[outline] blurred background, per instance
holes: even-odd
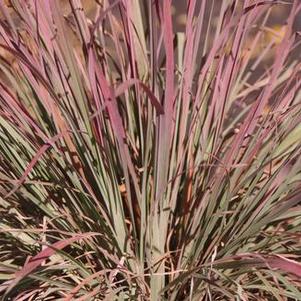
[[[254,37],[258,30],[262,31],[260,41],[252,53],[251,58],[255,59],[272,40],[276,45],[280,43],[285,33],[286,27],[285,22],[291,8],[293,0],[286,1],[276,1],[269,12],[270,15],[264,28],[254,28]],[[190,1],[182,0],[174,0],[172,3],[173,24],[175,33],[185,33],[187,5]],[[82,0],[81,2],[86,15],[90,20],[90,24],[92,24],[95,18],[103,8],[103,7],[115,1],[101,0]],[[212,4],[211,7],[206,7],[205,22],[209,22],[210,11],[212,6],[212,17],[210,25],[212,32],[209,36],[209,46],[210,44],[210,39],[214,39],[214,31],[221,9],[222,4],[228,3],[229,5],[235,1],[228,1],[212,0]],[[14,12],[13,5],[24,5],[26,2],[29,7],[30,3],[34,3],[34,1],[22,0],[4,0],[4,1],[13,20],[17,27],[20,26],[20,34],[24,40],[28,40],[30,45],[30,38],[23,28],[20,24],[20,17]],[[71,13],[71,8],[68,0],[59,0],[66,22],[72,22]],[[75,48],[76,49],[80,50],[81,46],[77,35],[69,29],[70,40]],[[2,48],[0,48],[0,55],[2,56],[13,64],[14,60],[13,56]],[[301,12],[299,18],[296,18],[295,27],[295,31],[301,31]],[[269,50],[263,61],[268,63],[273,57],[274,52]],[[151,0],[139,0],[140,6],[148,6]],[[245,44],[245,48],[248,49],[248,42],[254,40],[251,33],[247,38]],[[0,21],[4,22],[3,8],[0,7]],[[243,6],[244,0],[239,0],[235,2],[237,6]],[[197,6],[201,6],[202,0],[197,1]],[[4,42],[0,34],[0,43]],[[293,56],[298,55],[297,51]],[[263,70],[266,66],[262,65]],[[34,9],[32,6],[30,9]],[[116,15],[118,19],[118,13]]]

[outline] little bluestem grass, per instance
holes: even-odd
[[[297,20],[301,9],[300,1],[185,1],[184,22],[179,28],[176,22],[179,11],[173,8],[177,1],[164,1],[95,1],[93,14],[88,13],[87,2],[76,0],[64,1],[52,0],[0,1],[0,296],[5,300],[301,300],[300,281],[301,178],[300,31]],[[273,29],[272,22],[276,10],[282,10],[283,17],[280,35]]]

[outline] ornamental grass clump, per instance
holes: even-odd
[[[182,2],[160,1],[118,0],[114,1],[0,0],[0,292],[1,300],[228,300],[301,300],[301,242],[301,142],[300,17],[301,1],[263,1],[255,0],[199,1],[193,0]],[[274,25],[275,13],[282,14],[281,24]]]

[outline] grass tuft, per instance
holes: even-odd
[[[1,300],[204,300],[301,300],[300,232],[301,228],[301,164],[300,21],[301,1],[236,1],[157,1],[116,1],[0,0],[0,292]]]

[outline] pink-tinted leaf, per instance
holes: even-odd
[[[145,92],[149,98],[152,104],[156,109],[158,114],[164,114],[164,111],[162,106],[156,97],[148,87],[138,79],[129,79],[118,86],[115,91],[115,96],[117,97],[121,95],[122,94],[133,85],[136,84],[140,85]]]
[[[21,270],[15,273],[15,278],[10,284],[6,291],[6,294],[22,279],[30,274],[46,260],[50,257],[55,254],[57,250],[62,250],[62,249],[76,241],[87,238],[98,234],[95,233],[85,233],[81,234],[75,235],[67,239],[59,241],[49,246],[30,259],[29,260],[23,267]]]
[[[103,96],[104,100],[104,103],[108,110],[109,116],[111,123],[120,151],[121,162],[124,167],[124,173],[128,174],[127,167],[132,178],[137,196],[140,197],[140,191],[137,176],[135,172],[134,166],[131,158],[129,150],[125,142],[126,135],[123,124],[121,116],[119,114],[118,107],[116,102],[116,98],[114,94],[112,89],[106,79],[103,73],[99,67],[96,63],[95,59],[95,55],[92,46],[89,50],[89,76],[91,79],[92,85],[92,89],[94,97],[98,98],[97,82],[100,87],[100,92]],[[128,192],[130,196],[130,192],[128,188]],[[129,182],[128,184],[127,184],[129,189]]]
[[[166,85],[165,94],[164,107],[166,116],[169,120],[169,124],[172,119],[172,111],[174,96],[175,95],[174,90],[174,57],[173,36],[173,32],[171,14],[171,4],[169,0],[163,1],[163,7],[164,29],[164,41],[166,53]]]
[[[254,267],[261,269],[262,268],[269,268],[281,270],[283,272],[295,275],[301,279],[301,263],[294,260],[289,259],[282,255],[278,254],[273,255],[269,255],[257,253],[242,253],[244,254],[239,254],[214,261],[211,265],[221,268],[239,268],[240,265],[251,268]]]
[[[279,255],[274,255],[276,256],[266,258],[266,262],[269,263],[267,264],[273,268],[279,269],[285,272],[294,274],[295,275],[301,278],[301,265],[300,263],[290,259],[288,259],[283,256]]]
[[[110,5],[100,14],[96,20],[91,32],[91,38],[93,38],[94,33],[97,29],[98,27],[106,16],[108,12],[109,12],[117,5],[121,2],[121,0],[117,0]]]
[[[87,235],[76,235],[72,237],[71,238],[59,241],[48,247],[29,260],[23,267],[20,271],[16,272],[16,277],[21,279],[30,274],[46,260],[56,252],[56,250],[62,250],[62,249],[76,241],[81,239],[87,237]]]
[[[41,147],[35,155],[31,161],[28,165],[23,174],[19,180],[18,183],[4,198],[7,198],[17,191],[19,187],[20,187],[34,167],[47,150],[59,139],[64,135],[62,134],[58,134],[47,141],[46,144]]]
[[[173,33],[171,11],[171,1],[168,0],[163,2],[163,22],[164,26],[163,31],[163,39],[165,48],[166,62],[166,73],[165,80],[166,82],[164,100],[164,115],[160,116],[159,141],[157,156],[158,165],[157,174],[157,193],[156,198],[160,198],[165,188],[167,181],[168,169],[167,165],[171,142],[172,137],[170,134],[172,131],[173,113],[173,103],[175,95],[174,86],[174,56],[173,37]]]

